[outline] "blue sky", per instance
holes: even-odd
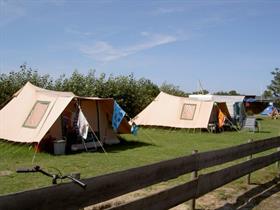
[[[161,84],[165,81],[179,86],[183,90],[188,92],[197,91],[199,79],[204,89],[211,91],[228,91],[233,89],[245,94],[259,94],[269,85],[272,78],[270,72],[276,67],[280,67],[280,1],[170,1],[131,0],[69,1],[65,0],[17,1],[0,0],[0,72],[7,72],[18,69],[24,62],[41,73],[47,73],[54,77],[63,74],[70,75],[76,68],[79,72],[86,73],[91,69],[96,69],[97,74],[103,73],[116,75],[127,75],[132,72],[138,78],[142,77],[149,78],[157,84]]]

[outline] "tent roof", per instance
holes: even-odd
[[[92,100],[107,101],[114,101],[114,99],[112,98],[106,98],[92,97],[77,96],[74,97],[78,99]]]
[[[15,97],[17,96],[24,91],[28,91],[26,90],[32,91],[36,91],[37,93],[48,94],[60,97],[74,97],[75,95],[75,94],[71,92],[57,91],[49,90],[42,88],[38,87],[34,85],[29,82],[27,82],[22,88],[13,95]]]
[[[135,117],[132,121],[139,125],[158,126],[162,126],[180,128],[207,128],[214,104],[214,101],[208,101],[194,100],[189,98],[173,96],[163,92],[160,92],[160,94],[141,112]]]

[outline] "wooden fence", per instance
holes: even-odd
[[[99,203],[149,186],[158,183],[178,177],[187,173],[196,172],[203,169],[232,161],[271,149],[280,147],[280,137],[268,138],[270,139],[261,140],[223,149],[200,153],[195,153],[191,155],[178,158],[127,170],[81,180],[88,186],[84,189],[73,183],[68,183],[6,195],[0,196],[0,209],[7,210],[5,209],[14,210],[20,209],[24,210],[41,209],[67,209],[72,210]],[[280,160],[280,152],[279,150],[274,153],[251,159],[251,158],[246,161],[220,170],[205,174],[202,174],[190,181],[134,201],[115,207],[110,208],[115,210],[136,209],[168,209],[191,199],[197,198],[213,190],[252,172],[270,165]]]

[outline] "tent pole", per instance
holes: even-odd
[[[239,132],[239,131],[229,119],[225,116],[225,117],[230,123],[234,129],[238,132]]]
[[[89,123],[88,124],[90,129],[93,133],[95,137],[99,143],[102,149],[107,156],[107,153],[104,148],[102,144],[97,136]],[[85,143],[84,145],[87,151],[87,149]],[[78,107],[82,110],[80,106]]]
[[[230,121],[232,120],[229,120],[227,116],[224,114],[225,118],[229,121],[233,128],[238,132],[240,131],[234,126],[234,124]],[[223,113],[221,109],[220,109],[218,105],[216,105],[219,111],[221,111]]]
[[[97,118],[97,122],[98,132],[98,136],[99,138],[97,139],[100,139],[100,135],[101,137],[100,132],[100,122],[99,107],[98,100],[96,100],[96,104]]]
[[[106,155],[108,155],[103,146],[100,140],[99,139],[90,125],[89,123],[89,127],[90,129],[93,133],[95,137],[98,141],[102,149]]]
[[[87,153],[88,151],[87,147],[85,141],[85,140],[82,136],[82,142],[84,147],[86,151]]]
[[[40,142],[39,142],[36,149],[35,150],[32,160],[32,164],[34,164],[34,163],[38,149],[39,145]]]

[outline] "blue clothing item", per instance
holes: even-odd
[[[133,124],[131,127],[131,132],[133,135],[137,135],[137,134],[139,127],[137,125]]]
[[[254,98],[248,98],[243,100],[245,101],[243,102],[254,102],[258,101]]]
[[[126,113],[125,112],[117,103],[118,102],[114,101],[114,109],[112,119],[112,126],[115,132],[116,132],[122,120]]]

